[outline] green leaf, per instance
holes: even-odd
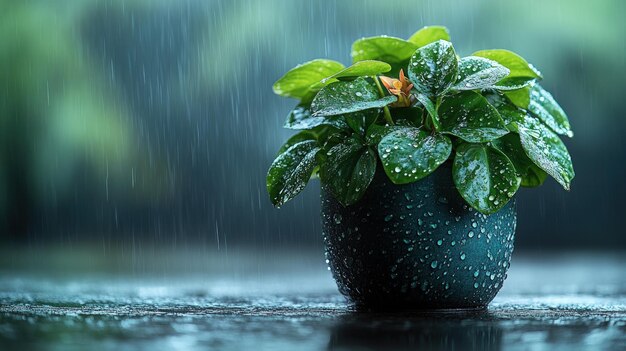
[[[378,36],[376,37],[363,38],[354,42],[352,46],[351,54],[354,62],[366,60],[378,60],[390,63],[396,63],[408,59],[418,47],[414,44],[399,38],[384,36]]]
[[[439,130],[441,128],[437,109],[436,110],[435,104],[431,101],[429,97],[422,93],[416,93],[416,98],[422,105],[426,110],[430,116],[435,128],[435,130]]]
[[[509,69],[492,60],[481,57],[469,56],[461,59],[459,62],[457,83],[455,84],[454,89],[459,90],[470,90],[491,88],[509,74]]]
[[[419,47],[425,46],[431,43],[439,40],[443,40],[450,41],[450,36],[449,32],[447,28],[442,26],[426,26],[414,33],[408,40],[409,42],[413,43]]]
[[[397,97],[393,96],[386,96],[380,99],[378,90],[375,84],[362,77],[360,77],[352,81],[339,81],[332,83],[321,89],[314,99],[311,105],[313,116],[329,116],[343,114],[375,108],[380,108],[397,101]]]
[[[524,121],[527,112],[519,108],[513,104],[503,96],[496,92],[490,92],[483,95],[491,105],[497,110],[505,124],[510,131],[517,131],[516,125],[514,122],[520,123]]]
[[[289,71],[282,77],[274,83],[273,88],[274,93],[282,96],[300,99],[304,99],[313,94],[323,86],[321,83],[322,79],[330,76],[344,69],[344,65],[336,61],[323,59],[317,59],[299,65]]]
[[[496,110],[482,95],[472,91],[465,91],[458,94],[450,96],[444,99],[439,109],[439,117],[441,124],[441,131],[450,134],[454,135],[468,142],[486,142],[500,137],[508,133],[505,123]]]
[[[528,108],[530,112],[546,124],[551,129],[558,134],[565,135],[572,137],[573,135],[568,119],[564,111],[554,99],[551,94],[542,88],[539,84],[535,84],[531,90],[530,99],[530,103]]]
[[[524,123],[517,124],[521,143],[528,157],[539,167],[551,176],[567,190],[569,190],[571,182],[575,174],[569,153],[566,147],[557,135],[545,125],[535,118],[530,116],[526,116]]]
[[[383,125],[372,124],[368,129],[366,135],[366,140],[369,145],[377,146],[384,137],[392,131],[404,128],[403,126],[395,125],[387,125],[381,126]]]
[[[372,76],[377,75],[381,73],[389,72],[392,67],[388,63],[380,61],[372,60],[366,60],[357,62],[346,68],[322,80],[322,83],[334,78],[358,77],[361,76]]]
[[[294,197],[302,191],[308,182],[316,165],[316,155],[319,150],[316,141],[307,140],[294,144],[276,158],[270,167],[266,180],[268,193],[272,202],[275,206],[280,206]]]
[[[333,133],[328,136],[324,141],[320,143],[322,146],[322,152],[318,153],[318,162],[320,158],[320,154],[325,150],[329,150],[336,145],[342,143],[344,143],[346,139],[354,137],[353,135],[349,135],[342,133]]]
[[[520,182],[513,164],[501,151],[485,145],[475,144],[462,144],[457,148],[453,166],[453,180],[461,196],[474,208],[484,214],[492,214],[501,209],[512,198],[519,187]]]
[[[391,181],[396,184],[404,184],[413,182],[423,178],[434,171],[437,167],[447,160],[450,155],[452,148],[451,140],[447,136],[440,134],[431,134],[418,128],[410,127],[401,127],[384,136],[378,145],[378,151],[382,161],[384,170]]]
[[[309,106],[303,105],[299,105],[290,112],[284,125],[284,128],[298,130],[309,130],[317,127],[321,125],[325,125],[332,126],[339,129],[350,129],[343,116],[312,116]]]
[[[509,78],[507,77],[496,84],[492,88],[502,91],[511,91],[518,90],[529,87],[536,81],[530,78],[523,77],[519,77]]]
[[[408,68],[408,75],[410,80],[418,91],[430,97],[431,99],[442,95],[453,85],[457,78],[458,64],[456,54],[451,43],[444,40],[439,40],[416,50],[410,61]]]
[[[281,147],[278,152],[277,157],[286,151],[292,146],[303,141],[311,141],[309,140],[317,141],[317,134],[310,130],[304,130],[289,138]]]
[[[523,109],[528,109],[530,102],[530,96],[531,86],[527,86],[520,89],[513,90],[507,91],[503,91],[503,94],[515,105]]]
[[[473,53],[472,56],[477,56],[486,58],[497,62],[510,70],[508,78],[512,78],[523,77],[533,79],[541,79],[542,77],[541,73],[533,66],[520,56],[515,53],[514,52],[502,49],[495,49],[491,50],[483,50]]]
[[[320,166],[319,174],[323,183],[328,185],[337,200],[344,206],[348,206],[358,201],[363,195],[374,177],[377,162],[376,155],[373,149],[367,146],[363,145],[361,141],[354,137],[352,137],[334,146],[327,152],[321,152],[317,155]]]
[[[380,113],[380,109],[369,109],[371,110],[366,110],[354,112],[349,114],[343,115],[347,123],[352,129],[356,134],[364,136],[369,127],[376,121]]]
[[[336,128],[330,125],[320,125],[311,129],[303,130],[289,138],[278,151],[277,156],[283,153],[290,147],[295,144],[302,141],[309,140],[315,140],[321,145],[325,143],[331,136],[336,135],[345,135],[341,133],[349,128],[344,121],[345,128],[341,129]]]
[[[537,166],[533,162],[526,154],[521,144],[519,135],[511,133],[493,141],[493,146],[501,151],[510,159],[514,166],[519,177],[521,177],[521,186],[526,187],[536,187],[542,185],[547,176],[547,173]]]
[[[483,57],[497,62],[510,70],[509,75],[494,86],[496,89],[503,90],[515,90],[520,89],[529,85],[536,79],[541,79],[542,77],[541,73],[520,56],[513,52],[501,49],[496,49],[494,50],[484,50],[476,52],[472,55]]]

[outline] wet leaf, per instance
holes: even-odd
[[[365,136],[366,132],[371,125],[375,122],[380,114],[380,109],[371,109],[369,110],[359,111],[344,115],[342,115],[348,124],[352,129],[356,133],[361,136]]]
[[[292,146],[303,141],[317,141],[317,136],[315,132],[308,130],[304,130],[289,138],[281,147],[278,152],[277,156],[283,153],[288,150]]]
[[[551,94],[542,88],[539,84],[535,84],[530,93],[530,103],[528,109],[551,129],[558,134],[565,135],[572,137],[573,133],[570,126],[569,121],[565,113],[558,103],[554,99]]]
[[[293,163],[292,169],[308,166],[311,156],[298,153],[290,156],[290,151],[303,143],[315,143],[322,151],[314,153],[317,167],[321,178],[343,205],[353,204],[362,196],[374,175],[379,157],[389,178],[396,184],[410,183],[426,176],[449,158],[453,145],[456,149],[454,176],[459,191],[468,202],[483,213],[492,213],[504,206],[520,185],[530,187],[541,185],[549,173],[568,190],[574,175],[570,155],[557,134],[573,136],[566,114],[550,94],[535,82],[542,79],[541,73],[520,56],[508,50],[483,50],[461,59],[456,54],[446,27],[436,26],[421,28],[407,40],[384,36],[365,38],[356,41],[352,48],[353,65],[347,68],[333,60],[314,60],[294,68],[274,84],[274,91],[280,95],[299,98],[301,103],[288,115],[285,128],[301,130],[283,145],[275,162]],[[301,190],[303,180],[284,171],[277,186],[272,200],[278,204]],[[387,77],[401,77],[402,68],[411,81],[395,80]],[[388,90],[381,92],[377,83],[378,76]]]
[[[536,187],[542,185],[547,176],[547,173],[537,166],[526,154],[521,143],[519,135],[513,133],[509,133],[501,138],[493,141],[492,145],[501,151],[510,159],[514,166],[519,177],[521,177],[521,186],[526,187]]]
[[[472,91],[466,91],[448,97],[444,100],[439,109],[439,117],[441,124],[441,131],[450,134],[454,135],[468,142],[485,142],[499,138],[509,132],[504,122],[494,107],[488,103],[486,99],[481,95]]]
[[[339,134],[344,135],[341,133],[350,127],[344,122],[345,128],[343,129],[339,129],[334,127],[330,125],[320,125],[313,128],[312,129],[302,130],[298,133],[294,135],[285,142],[278,151],[277,156],[284,152],[292,146],[299,142],[307,140],[316,140],[318,143],[318,145],[323,145],[332,135]]]
[[[503,94],[515,105],[519,107],[527,110],[530,103],[530,94],[531,86],[527,86],[520,89],[513,90],[507,91],[503,91]]]
[[[509,74],[509,70],[507,68],[492,60],[481,57],[471,56],[462,58],[459,62],[457,82],[453,88],[457,90],[470,90],[490,88]]]
[[[519,108],[513,104],[506,98],[502,95],[497,92],[490,92],[483,95],[491,105],[497,110],[505,124],[510,131],[517,131],[517,127],[514,121],[519,123],[523,122],[527,112]]]
[[[442,26],[426,26],[414,33],[408,40],[410,42],[415,44],[420,47],[427,45],[431,43],[439,40],[443,40],[450,41],[450,36],[449,32],[447,28]]]
[[[411,58],[408,68],[408,75],[410,80],[418,91],[432,98],[441,96],[453,85],[457,78],[458,64],[456,54],[451,43],[444,40],[439,40],[418,49],[417,49]]]
[[[330,149],[336,145],[342,143],[344,143],[346,139],[353,137],[343,133],[333,133],[328,136],[324,141],[320,143],[322,146],[322,152],[318,153],[318,162],[320,157],[320,153],[321,153]]]
[[[461,196],[474,208],[484,214],[492,214],[501,209],[512,198],[519,187],[520,182],[513,164],[501,151],[485,145],[477,144],[461,144],[457,148],[453,166],[453,180]]]
[[[438,130],[440,129],[440,123],[439,119],[438,112],[434,104],[430,99],[429,97],[422,93],[417,93],[415,95],[417,99],[425,109],[431,118],[435,126],[435,129]]]
[[[352,81],[339,81],[332,83],[321,89],[312,102],[311,107],[314,116],[329,116],[343,114],[375,108],[379,108],[390,104],[398,100],[396,96],[387,96],[380,98],[378,89],[374,83],[362,77],[360,77]]]
[[[570,184],[575,174],[569,153],[566,147],[557,135],[545,125],[535,118],[530,116],[526,116],[524,123],[517,124],[520,137],[521,143],[528,157],[539,167],[551,176],[567,190],[569,190]]]
[[[275,159],[268,172],[266,182],[269,195],[272,202],[275,206],[280,206],[294,197],[302,191],[308,182],[316,165],[316,155],[319,150],[317,142],[310,140],[305,140],[293,145]]]
[[[349,77],[370,76],[379,75],[377,74],[388,72],[391,70],[391,66],[385,62],[373,60],[366,60],[357,62],[346,68],[322,80],[322,83],[335,78],[345,78]]]
[[[515,77],[511,78],[507,77],[497,83],[492,87],[495,89],[506,92],[507,91],[514,91],[519,90],[525,88],[529,88],[536,80],[525,77]]]
[[[342,116],[312,116],[309,106],[303,105],[299,105],[290,112],[284,125],[284,128],[298,130],[307,130],[315,128],[321,125],[327,125],[335,127],[339,129],[348,129],[349,127],[345,120]]]
[[[323,85],[321,82],[324,78],[328,77],[344,69],[344,65],[336,61],[323,59],[317,59],[299,65],[289,71],[273,84],[273,92],[282,96],[306,100],[306,98],[313,95],[317,90],[321,89]],[[330,83],[332,80],[326,82]]]
[[[472,56],[477,56],[486,58],[497,62],[510,70],[509,78],[518,77],[526,77],[535,79],[539,79],[543,78],[541,74],[534,66],[530,65],[527,61],[517,54],[511,51],[502,49],[494,49],[490,50],[483,50],[475,52]]]
[[[376,146],[379,144],[383,137],[390,133],[391,131],[404,128],[403,126],[395,125],[392,126],[388,125],[383,126],[374,124],[368,128],[366,135],[366,140],[368,145]]]
[[[378,60],[390,63],[397,63],[408,59],[418,47],[414,44],[399,38],[384,36],[377,36],[375,37],[363,38],[354,42],[352,47],[351,54],[354,62],[366,60]]]
[[[536,79],[541,79],[542,77],[541,73],[524,59],[522,57],[511,51],[500,49],[496,49],[492,50],[484,50],[476,52],[472,55],[486,58],[497,62],[510,70],[509,75],[497,84],[494,86],[498,89],[505,90],[516,90],[529,85]]]
[[[344,206],[348,206],[357,202],[363,195],[374,177],[377,161],[375,152],[370,146],[363,145],[361,141],[354,137],[347,139],[343,142],[335,145],[326,152],[322,150],[318,155],[318,159],[320,166],[320,178],[324,184],[328,185],[336,199]]]
[[[447,136],[440,134],[431,134],[418,128],[410,127],[402,127],[391,131],[388,135],[384,136],[378,145],[378,152],[382,161],[384,170],[391,181],[396,184],[404,184],[413,182],[423,178],[434,171],[437,167],[447,160],[450,155],[452,147],[451,141]]]

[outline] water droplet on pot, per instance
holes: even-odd
[[[333,219],[336,224],[340,224],[342,222],[342,218],[341,214],[339,214],[337,213],[333,215]]]

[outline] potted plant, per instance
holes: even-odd
[[[346,67],[337,61],[318,59],[294,67],[273,85],[275,94],[300,100],[285,121],[285,128],[300,130],[282,146],[267,175],[267,189],[273,205],[280,206],[298,194],[312,177],[319,177],[321,184],[322,220],[327,260],[340,291],[358,306],[421,308],[483,308],[495,297],[505,279],[512,251],[516,223],[515,194],[519,187],[538,187],[550,175],[567,190],[574,176],[571,159],[559,135],[573,136],[566,114],[549,93],[538,84],[542,74],[517,54],[506,50],[483,50],[461,58],[455,53],[446,27],[432,26],[419,30],[407,40],[384,36],[359,39],[352,46],[353,65]]]

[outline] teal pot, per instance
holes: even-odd
[[[513,248],[516,219],[515,198],[497,213],[487,216],[476,211],[462,199],[454,185],[450,166],[447,162],[429,176],[417,182],[404,185],[394,185],[386,176],[380,164],[373,180],[363,198],[354,205],[344,207],[334,197],[326,185],[322,184],[321,197],[322,224],[327,261],[340,292],[358,307],[373,309],[401,308],[406,309],[439,309],[484,308],[492,301],[505,280]]]

